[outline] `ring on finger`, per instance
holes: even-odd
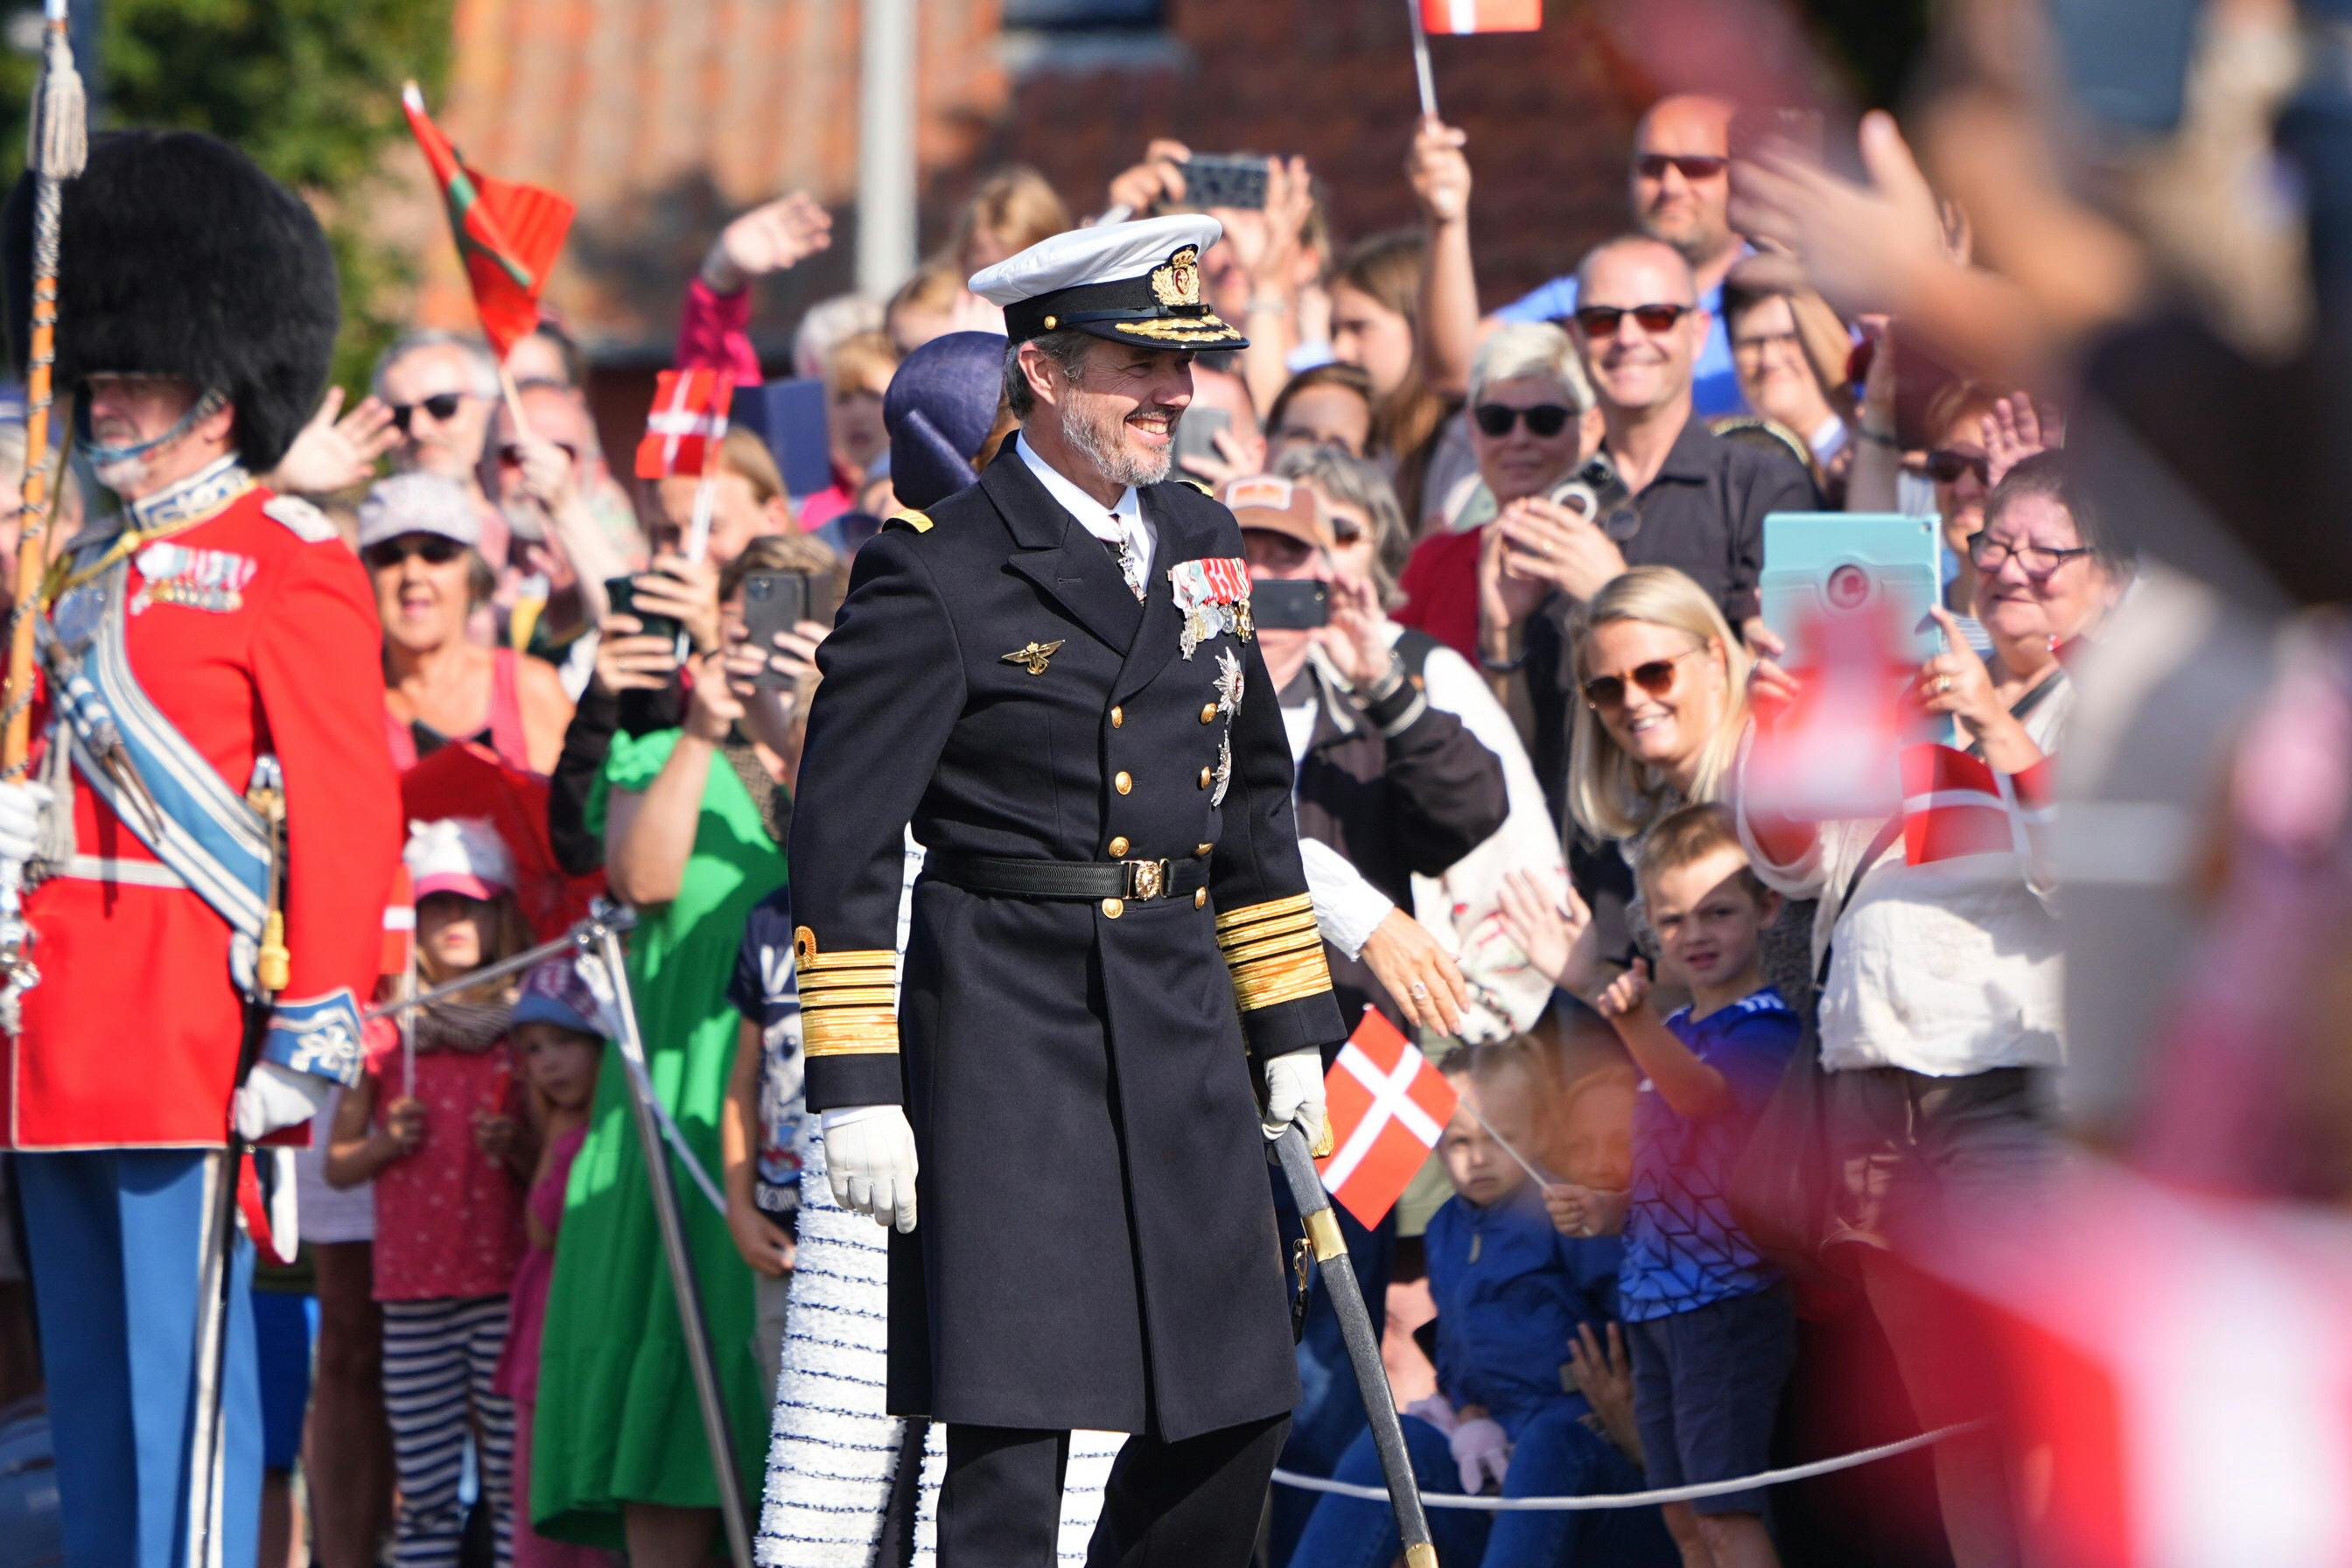
[[[1415,1000],[1425,1000],[1430,994],[1430,988],[1426,984],[1415,981],[1408,988],[1408,995]]]
[[[1934,684],[1934,690],[1938,695],[1948,694],[1952,689],[1952,679],[1948,675],[1938,674]]]

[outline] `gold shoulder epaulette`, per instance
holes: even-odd
[[[934,525],[931,519],[924,511],[909,509],[896,512],[887,521],[885,526],[902,525],[919,533],[925,533],[930,531]]]
[[[1213,487],[1198,479],[1187,476],[1179,476],[1181,482],[1190,486],[1204,495],[1213,497],[1214,492]]]

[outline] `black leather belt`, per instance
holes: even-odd
[[[925,874],[973,892],[1035,899],[1090,900],[1108,899],[1147,901],[1192,894],[1208,884],[1208,862],[1204,859],[1133,859],[1103,863],[1077,863],[1013,858],[933,853],[927,858]]]

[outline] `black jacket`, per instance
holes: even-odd
[[[1190,561],[1241,557],[1240,530],[1225,509],[1182,483],[1147,486],[1140,500],[1158,534],[1149,604],[1138,605],[1106,552],[1008,449],[973,487],[887,528],[861,550],[835,631],[823,645],[792,833],[791,859],[810,1110],[904,1101],[920,1158],[919,1228],[891,1237],[889,1408],[968,1424],[1153,1432],[1171,1441],[1288,1411],[1297,1392],[1251,1058],[1321,1047],[1341,1035],[1296,847],[1290,756],[1255,643],[1222,633],[1182,658],[1169,572]],[[1056,902],[976,893],[937,874],[958,853],[1098,864],[1121,859],[1207,862],[1205,898]],[[888,991],[908,824],[931,856],[915,895],[896,1016]],[[1242,683],[1237,707],[1221,701],[1220,671]],[[1218,805],[1220,754],[1230,739],[1230,784]]]

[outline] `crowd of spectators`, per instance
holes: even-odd
[[[1902,679],[1912,718],[2031,794],[2069,718],[2065,646],[2091,637],[2132,581],[2128,557],[2066,465],[2058,415],[2012,384],[1896,385],[1898,321],[1833,308],[1788,256],[1733,226],[1732,104],[1683,94],[1652,106],[1626,147],[1626,223],[1526,297],[1489,309],[1478,293],[1475,144],[1431,117],[1404,149],[1415,227],[1343,237],[1301,161],[1270,159],[1263,208],[1223,209],[1203,288],[1251,348],[1192,362],[1192,404],[1224,418],[1182,461],[1238,518],[1254,581],[1323,584],[1328,624],[1258,634],[1289,740],[1314,907],[1347,1016],[1370,1007],[1412,1031],[1462,1094],[1430,1169],[1388,1219],[1347,1237],[1409,1402],[1408,1443],[1425,1488],[1518,1498],[1721,1481],[1826,1451],[1797,1387],[1852,1345],[1883,1335],[1908,1405],[1884,1436],[1982,1414],[1965,1359],[1937,1340],[1906,1258],[2032,1185],[2046,1160],[2042,1097],[2063,1056],[2052,873],[2039,844],[1922,866],[1907,858],[1899,819],[1791,820],[1742,789],[1743,769],[1805,690],[1759,598],[1767,515],[1839,510],[1933,517],[1944,548],[1940,649]],[[719,1203],[681,1183],[684,1225],[744,1487],[758,1498],[790,1316],[803,1163],[785,841],[806,701],[856,547],[945,471],[985,467],[1014,412],[914,405],[955,352],[993,368],[1003,319],[964,287],[971,272],[1097,213],[1186,211],[1185,148],[1160,140],[1097,192],[1059,192],[1024,168],[985,180],[941,249],[887,299],[828,299],[794,324],[791,373],[824,384],[826,473],[795,492],[779,447],[739,424],[709,479],[630,483],[605,462],[572,342],[551,324],[499,365],[470,337],[420,329],[392,345],[355,408],[332,396],[276,479],[329,504],[367,567],[383,624],[384,733],[404,769],[466,747],[545,801],[543,838],[505,845],[471,816],[415,826],[420,983],[445,983],[530,944],[517,888],[534,870],[595,880],[638,910],[628,975],[650,1063],[645,1084],[597,1058],[610,1019],[565,967],[437,1005],[386,1043],[310,1159],[303,1264],[266,1286],[317,1297],[306,1464],[313,1559],[332,1568],[371,1563],[386,1530],[404,1564],[456,1561],[460,1449],[498,1562],[694,1564],[715,1550],[718,1500],[628,1100],[649,1091]],[[1863,1561],[1800,1495],[1747,1489],[1661,1510],[1435,1515],[1445,1562],[1532,1565]],[[1747,1135],[1807,1064],[1825,1085],[1848,1294],[1801,1299],[1734,1200]],[[684,288],[677,363],[730,371],[753,402],[764,373],[748,333],[760,284],[832,244],[824,209],[797,193],[735,219]],[[1996,1435],[1937,1447],[1929,1523],[1899,1560],[2000,1568],[2019,1552]],[[1377,1479],[1336,1321],[1319,1307],[1302,1327],[1306,1388],[1284,1464],[1311,1476]],[[1276,1489],[1268,1563],[1373,1568],[1399,1551],[1382,1506]],[[813,583],[807,617],[761,648],[746,642],[746,583],[776,573]],[[23,1373],[0,1318],[0,1379]]]

